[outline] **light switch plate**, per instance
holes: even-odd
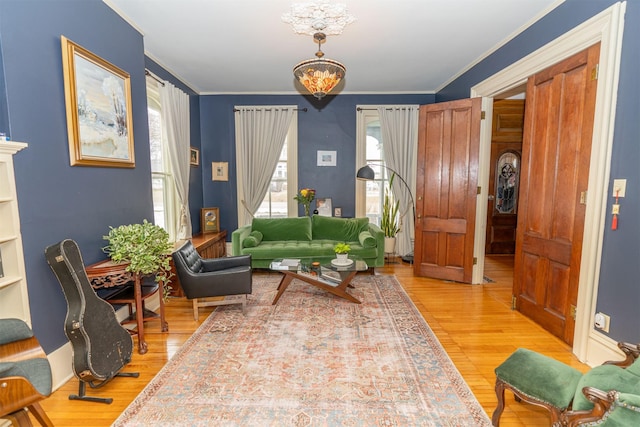
[[[614,179],[613,190],[613,195],[615,198],[617,194],[618,197],[625,197],[627,179]]]

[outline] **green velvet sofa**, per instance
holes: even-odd
[[[238,228],[232,234],[232,255],[252,255],[252,268],[268,268],[272,260],[279,258],[292,258],[315,257],[331,259],[335,256],[333,248],[336,243],[345,242],[349,244],[351,248],[350,254],[359,256],[366,261],[369,267],[380,267],[384,265],[384,234],[378,226],[369,222],[368,218],[339,218],[314,215],[313,217],[280,218],[267,219],[259,218],[253,219],[252,224]]]

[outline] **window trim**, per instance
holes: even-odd
[[[372,121],[380,119],[378,111],[378,107],[382,107],[385,105],[356,105],[356,147],[355,168],[353,176],[356,176],[358,170],[367,164],[366,159],[366,141],[367,133],[366,129],[368,124]],[[355,207],[356,217],[366,217],[366,181],[357,179],[355,181]]]
[[[165,223],[164,228],[169,235],[169,239],[172,243],[176,241],[177,232],[175,219],[179,208],[176,205],[177,197],[175,185],[172,173],[170,171],[168,148],[162,131],[161,133],[161,145],[163,164],[163,171],[159,172],[151,171],[150,179],[152,184],[154,178],[162,178],[164,183],[163,190],[164,218]],[[162,111],[158,87],[159,83],[151,77],[147,76],[146,80],[147,98],[147,109],[151,109],[157,111],[162,119]],[[152,200],[154,219],[155,223],[155,207]]]

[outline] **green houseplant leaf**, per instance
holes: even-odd
[[[171,288],[169,284],[171,275],[170,258],[173,246],[169,241],[169,234],[162,228],[145,220],[140,224],[122,225],[116,228],[110,227],[109,234],[103,237],[109,244],[102,249],[115,262],[128,262],[127,271],[144,275],[154,274],[156,282],[164,284],[163,297],[166,299]]]
[[[395,174],[392,174],[388,186],[384,191],[384,196],[381,220],[381,228],[385,237],[395,237],[398,232],[400,231],[398,214],[399,208],[399,201],[394,201],[390,190]]]
[[[349,245],[345,243],[339,243],[334,246],[334,252],[337,254],[346,254],[351,250],[350,245]]]

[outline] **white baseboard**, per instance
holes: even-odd
[[[592,367],[600,365],[606,361],[624,360],[626,356],[618,349],[616,341],[601,333],[595,330],[591,330],[587,342],[587,359],[583,362]]]
[[[68,342],[53,352],[47,355],[52,371],[52,387],[54,391],[59,388],[74,377],[72,362],[73,354],[73,350],[70,342]],[[154,295],[145,301],[146,308],[153,310],[159,309],[159,299]],[[116,317],[118,321],[122,321],[128,317],[128,308],[125,306],[116,311]],[[133,351],[137,351],[137,345],[134,345]],[[155,295],[160,296],[160,292]]]

